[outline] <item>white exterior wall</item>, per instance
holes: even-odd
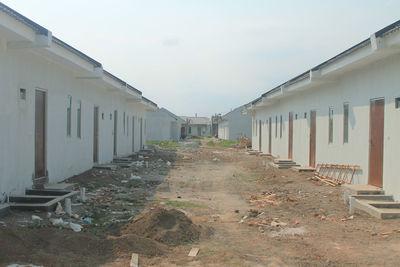
[[[265,123],[268,118],[272,116],[272,154],[277,158],[288,158],[288,118],[289,112],[293,112],[294,116],[293,127],[293,160],[304,166],[309,166],[309,144],[310,110],[316,110],[317,117],[316,122],[316,163],[324,163],[360,165],[362,170],[354,177],[354,183],[368,184],[369,136],[369,120],[370,100],[376,98],[385,98],[383,189],[390,194],[394,194],[396,199],[400,199],[400,180],[398,176],[400,172],[400,166],[398,162],[398,151],[400,151],[400,109],[395,109],[394,99],[400,96],[400,55],[398,54],[347,72],[337,77],[334,81],[277,101],[275,104],[256,111],[253,115],[253,120],[261,120]],[[345,102],[349,102],[349,143],[343,143],[343,106]],[[328,144],[328,113],[329,107],[334,107],[333,132],[333,143]],[[275,115],[279,116],[283,115],[283,136],[280,138],[278,124],[278,138],[275,137]],[[265,124],[262,135],[262,152],[268,152],[268,129]],[[253,149],[258,149],[258,128],[253,134]],[[307,118],[304,118],[304,113],[307,113]],[[295,121],[295,114],[299,116]]]
[[[168,140],[179,141],[180,137],[180,126],[181,124],[177,122],[177,120],[165,112],[161,109],[157,110],[159,111],[153,112],[147,112],[148,122],[148,140],[155,141],[163,141]]]
[[[145,107],[137,103],[128,103],[120,92],[111,92],[102,80],[77,79],[79,71],[66,64],[56,63],[37,54],[38,49],[6,49],[6,40],[0,39],[0,174],[0,194],[7,193],[23,193],[24,189],[32,185],[32,176],[34,172],[35,104],[35,90],[40,89],[46,91],[47,108],[46,133],[47,138],[46,151],[46,163],[50,182],[57,182],[90,169],[93,165],[93,142],[94,106],[99,106],[99,163],[106,163],[113,160],[113,117],[110,121],[110,114],[118,109],[118,156],[125,156],[132,153],[132,116],[138,119],[146,117]],[[67,95],[72,95],[71,136],[67,137]],[[81,138],[77,137],[77,102],[82,100]],[[129,116],[129,134],[123,132],[123,111]],[[139,123],[135,127],[135,150],[139,150]],[[25,101],[19,99],[19,88],[25,88],[27,93]]]
[[[189,129],[189,127],[191,128],[190,133],[188,129],[187,131],[187,136],[207,136],[211,135],[211,125],[202,125],[190,124],[186,127]]]
[[[241,135],[245,135],[250,138],[252,134],[252,118],[249,116],[241,114],[242,108],[238,108],[228,113],[222,117],[223,119],[218,125],[218,130],[219,128],[218,134],[219,138],[226,140],[237,140]]]
[[[225,140],[228,140],[229,138],[229,122],[227,121],[222,121],[218,123],[218,138]]]

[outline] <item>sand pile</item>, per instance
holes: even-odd
[[[121,235],[128,235],[133,234],[160,242],[169,245],[177,245],[198,240],[203,230],[201,226],[196,225],[182,212],[174,209],[168,210],[161,208],[157,208],[137,217],[131,222],[124,226],[121,230]]]

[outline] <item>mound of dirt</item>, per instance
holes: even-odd
[[[187,242],[198,241],[203,230],[201,226],[196,225],[182,212],[175,209],[167,210],[160,207],[142,215],[138,215],[133,221],[120,230],[123,235],[134,234],[144,237],[149,238],[168,245],[179,245]]]

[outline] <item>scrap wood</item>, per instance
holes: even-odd
[[[139,265],[139,255],[136,253],[132,253],[130,264],[130,267],[138,267]]]
[[[192,248],[189,253],[188,256],[193,257],[197,256],[199,252],[200,249],[198,248]]]

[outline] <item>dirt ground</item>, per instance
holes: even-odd
[[[64,221],[78,223],[86,227],[80,232],[75,232],[67,227],[56,227],[51,223],[47,213],[25,212],[15,212],[0,220],[0,266],[16,263],[29,263],[46,266],[129,266],[129,261],[132,253],[138,253],[140,266],[398,266],[400,261],[400,220],[378,220],[358,210],[352,218],[348,214],[348,207],[343,204],[341,188],[323,185],[309,179],[313,175],[289,170],[277,170],[267,165],[271,158],[249,155],[241,150],[204,147],[180,147],[176,149],[158,148],[156,152],[142,157],[135,167],[110,171],[92,170],[67,181],[86,187],[88,199],[86,203],[75,202],[72,209],[80,218],[70,218],[65,215],[50,214],[52,218],[63,218]],[[197,257],[187,257],[192,247],[201,248]],[[32,214],[41,217],[42,221],[32,222]],[[91,223],[85,224],[81,217],[90,219]]]

